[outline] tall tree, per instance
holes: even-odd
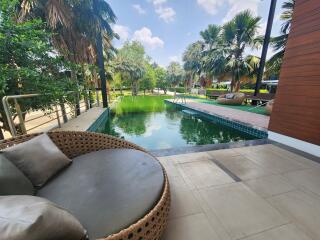
[[[63,59],[63,57],[53,54],[54,50],[50,44],[50,39],[51,33],[46,31],[45,24],[39,19],[34,19],[19,23],[16,22],[17,16],[14,12],[19,2],[15,0],[0,0],[0,94],[0,98],[6,95],[12,95],[36,93],[47,93],[40,97],[19,102],[23,112],[33,109],[48,109],[60,99],[65,97],[65,93],[75,89],[75,85],[62,70],[69,70],[73,68],[73,65]],[[0,107],[1,121],[5,130],[8,130],[8,124],[1,103]]]
[[[190,44],[187,48],[183,54],[183,63],[184,61],[183,67],[186,73],[186,76],[191,86],[195,79],[198,79],[202,71],[203,56],[204,46],[204,42],[200,41],[197,41],[197,42]]]
[[[204,61],[204,67],[211,75],[218,76],[225,75],[230,76],[232,80],[231,89],[232,90],[238,91],[240,87],[240,79],[245,76],[248,76],[255,69],[246,60],[244,55],[247,48],[256,48],[261,44],[261,39],[256,35],[259,27],[260,17],[256,17],[248,10],[238,13],[231,21],[224,24],[221,28],[216,26],[209,26],[210,30],[208,29],[201,34],[206,43]],[[213,34],[205,34],[205,32],[210,32]],[[212,36],[212,41],[211,39],[207,36]]]
[[[144,92],[144,96],[146,92],[146,90],[152,91],[155,88],[156,84],[156,80],[155,71],[153,67],[153,66],[148,63],[145,66],[145,72],[140,81],[140,90],[141,88]]]
[[[281,28],[280,35],[271,39],[271,43],[273,47],[274,51],[276,51],[276,52],[268,61],[266,67],[266,74],[269,76],[279,76],[282,63],[282,60],[284,56],[286,44],[288,39],[288,36],[290,31],[293,13],[294,8],[295,4],[295,0],[286,0],[282,5],[282,9],[284,10],[281,15],[280,18],[283,22],[284,21]]]
[[[171,86],[175,88],[176,87],[183,81],[184,77],[184,73],[183,69],[180,64],[181,63],[175,62],[171,62],[167,68],[167,76],[169,83],[170,81]]]
[[[139,85],[139,81],[143,76],[145,72],[145,66],[147,62],[147,57],[146,57],[144,48],[137,40],[132,42],[125,42],[122,48],[118,50],[116,58],[114,59],[114,63],[115,71],[124,74],[128,75],[129,79],[128,80],[132,88],[132,95],[135,96],[138,94]]]
[[[167,90],[170,86],[169,81],[168,83],[167,73],[165,69],[159,66],[158,65],[155,69],[156,85],[157,88],[163,90],[165,95],[167,92]]]
[[[91,0],[93,1],[79,0],[21,0],[20,20],[22,21],[29,17],[41,17],[55,33],[53,36],[52,42],[59,52],[75,63],[95,63],[99,68],[99,72],[102,88],[105,88],[102,92],[104,101],[106,99],[106,86],[104,66],[103,51],[108,48],[112,47],[111,42],[114,37],[118,37],[111,28],[111,24],[115,23],[116,17],[109,4],[103,0]]]

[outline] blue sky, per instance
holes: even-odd
[[[116,25],[112,27],[122,38],[114,43],[116,47],[120,47],[125,40],[138,40],[144,45],[147,53],[153,60],[162,66],[166,66],[173,60],[181,62],[181,58],[184,51],[189,44],[200,39],[199,32],[204,29],[210,24],[222,24],[230,19],[239,12],[246,9],[250,9],[253,13],[262,17],[260,32],[264,34],[270,4],[270,0],[107,0],[116,14],[118,19]],[[281,22],[279,18],[281,11],[281,7],[283,0],[278,0],[272,35],[278,35],[281,26]],[[261,54],[261,50],[257,51],[247,50],[248,53]],[[273,53],[270,49],[268,56]]]

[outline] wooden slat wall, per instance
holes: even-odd
[[[270,121],[269,130],[281,134],[311,143],[320,145],[320,0],[296,0],[296,4],[294,12],[293,20],[280,77],[274,108]]]

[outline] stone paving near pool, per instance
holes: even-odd
[[[271,144],[256,146],[170,156],[159,158],[166,170],[170,181],[172,201],[170,219],[163,240],[273,240],[320,240],[320,164],[304,157]],[[217,165],[223,165],[223,169]]]
[[[268,127],[270,117],[265,115],[248,112],[230,108],[224,107],[222,106],[224,105],[218,106],[214,105],[205,103],[197,102],[191,99],[186,99],[186,103],[185,104],[181,104],[181,101],[178,102],[180,105],[185,106],[189,108],[203,112],[208,114],[215,115],[225,118],[229,120],[240,122],[247,125],[260,129],[264,130],[266,131]],[[175,100],[173,99],[169,99],[171,100],[166,100],[172,102]]]

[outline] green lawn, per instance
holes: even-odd
[[[218,106],[231,108],[240,110],[244,111],[251,112],[259,114],[268,115],[264,107],[258,107],[254,108],[254,106],[248,105],[233,106],[231,105],[224,105],[220,104],[213,100],[203,99],[196,99],[197,102],[201,102]]]
[[[165,96],[167,95],[157,96],[148,95],[144,96],[126,96],[120,97],[118,102],[115,102],[115,103],[111,109],[111,111],[117,114],[117,115],[126,113],[141,112],[158,112],[163,111],[166,107],[164,100],[167,99],[172,98],[172,96]]]

